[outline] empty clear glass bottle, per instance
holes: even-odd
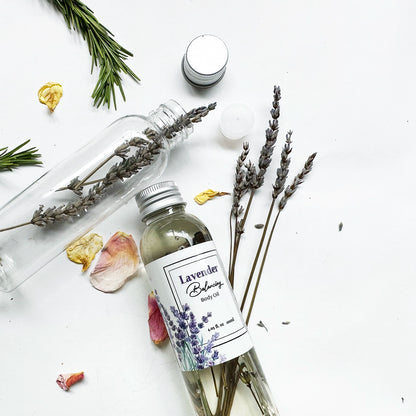
[[[164,170],[167,163],[170,150],[192,132],[192,125],[182,125],[178,132],[169,140],[162,137],[151,158],[146,159],[149,164],[128,177],[126,173],[131,167],[137,152],[143,152],[152,141],[152,134],[162,132],[166,128],[179,123],[186,112],[177,102],[170,100],[147,116],[135,115],[126,116],[117,120],[100,133],[97,137],[46,173],[26,189],[0,208],[0,291],[11,291],[65,249],[68,244],[79,238],[133,197],[150,181],[154,181]],[[99,188],[99,181],[108,174],[111,185],[103,189]],[[43,211],[36,217],[33,213],[43,205]],[[81,187],[77,185],[85,179]]]
[[[185,384],[197,416],[277,416],[278,412],[272,399],[271,394],[227,277],[207,227],[197,218],[185,212],[185,204],[174,182],[162,182],[141,190],[136,197],[142,220],[147,225],[140,240],[140,254],[168,331],[172,346],[175,351]]]

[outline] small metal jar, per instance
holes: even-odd
[[[223,77],[225,73],[228,60],[228,49],[224,42],[219,38],[213,35],[205,34],[197,37],[191,41],[182,60],[182,71],[185,78],[192,86],[199,88],[208,88],[218,83]]]

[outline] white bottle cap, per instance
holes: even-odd
[[[252,129],[254,122],[254,111],[247,104],[241,103],[232,103],[223,109],[220,119],[220,130],[225,137],[231,140],[238,140],[248,135]]]
[[[192,85],[199,88],[207,88],[212,86],[219,82],[225,74],[228,57],[228,49],[224,42],[219,38],[213,35],[206,34],[199,36],[192,40],[187,49],[182,61],[182,71],[187,81]]]

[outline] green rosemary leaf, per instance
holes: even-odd
[[[0,171],[8,170],[10,171],[20,166],[29,165],[37,165],[42,164],[42,161],[38,160],[42,155],[38,153],[38,149],[34,147],[25,150],[19,151],[23,147],[31,140],[27,140],[13,149],[9,151],[7,147],[0,148]]]
[[[81,34],[87,45],[91,58],[91,74],[95,66],[99,68],[98,81],[92,93],[93,105],[99,107],[102,105],[107,105],[109,109],[112,101],[116,110],[116,91],[115,87],[117,87],[124,102],[126,98],[121,83],[123,73],[131,78],[136,82],[140,81],[139,77],[130,69],[124,61],[134,55],[115,41],[112,32],[99,22],[90,8],[79,0],[46,0],[50,3],[61,13],[69,29],[73,29]]]

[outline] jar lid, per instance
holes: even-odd
[[[142,221],[146,220],[148,216],[155,212],[173,205],[186,205],[175,182],[171,181],[164,181],[147,187],[142,190],[136,195],[135,199],[140,212],[140,216]]]
[[[244,103],[240,102],[236,102],[228,105],[222,112],[220,118],[220,130],[225,137],[230,140],[239,140],[248,135],[250,132],[254,124],[254,112],[251,107]]]
[[[199,36],[192,40],[187,49],[182,61],[182,71],[187,81],[193,86],[201,88],[207,88],[216,84],[221,80],[225,73],[228,60],[228,49],[224,42],[219,38],[213,35],[207,34]]]

